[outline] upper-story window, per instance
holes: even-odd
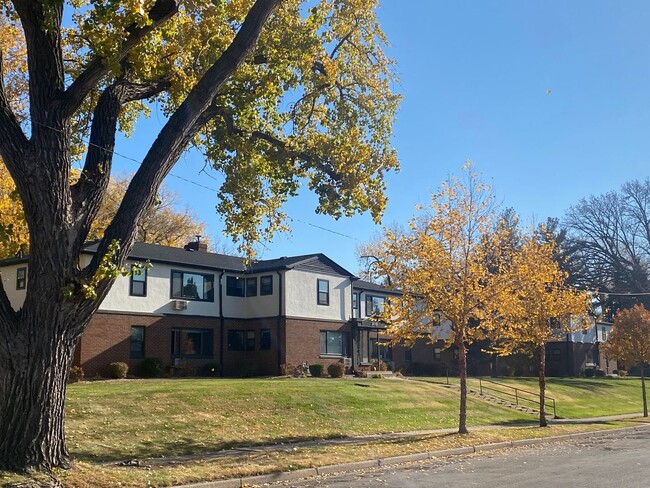
[[[142,269],[138,275],[134,271],[131,275],[130,280],[130,296],[136,296],[145,297],[147,293],[147,269]]]
[[[273,295],[273,275],[266,275],[260,277],[260,295],[264,296],[265,295]]]
[[[246,296],[248,297],[252,297],[257,296],[257,277],[252,277],[250,278],[246,278]]]
[[[226,292],[227,296],[245,297],[245,279],[233,276],[227,276],[226,281]]]
[[[257,277],[246,278],[234,276],[227,276],[226,281],[226,296],[245,297],[250,297],[257,296]]]
[[[382,313],[385,305],[386,299],[385,297],[366,295],[366,316],[370,317],[378,315]]]
[[[204,274],[192,272],[172,271],[172,298],[177,298],[201,301],[214,301],[214,274]]]
[[[329,280],[317,279],[317,301],[318,305],[329,305]]]
[[[27,269],[26,267],[22,267],[17,269],[16,282],[16,288],[17,290],[21,290],[26,288],[27,274]]]
[[[359,318],[360,314],[359,305],[359,294],[357,293],[353,293],[352,296],[352,300],[353,318]]]

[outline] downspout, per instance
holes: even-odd
[[[222,270],[219,276],[219,308],[220,330],[220,353],[219,357],[220,373],[220,377],[224,377],[224,334],[225,322],[223,312],[223,285],[222,280],[225,270]]]
[[[277,334],[277,352],[278,370],[278,374],[282,374],[282,352],[283,352],[281,332],[282,318],[282,306],[283,300],[282,285],[282,275],[280,271],[276,271],[278,278],[278,312],[276,320]]]

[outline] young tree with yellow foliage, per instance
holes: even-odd
[[[547,426],[545,411],[545,377],[546,343],[561,333],[566,333],[590,326],[591,322],[588,316],[590,308],[590,297],[588,293],[567,285],[567,274],[561,270],[555,258],[554,240],[550,239],[542,239],[539,234],[534,233],[525,238],[520,249],[512,255],[512,262],[502,270],[507,275],[508,291],[499,295],[499,320],[484,323],[488,335],[492,341],[492,348],[498,355],[509,355],[515,353],[537,354],[539,359],[538,367],[540,416],[540,427]]]
[[[444,340],[445,348],[456,347],[458,352],[458,372],[460,380],[459,433],[467,434],[467,364],[466,359],[467,345],[486,336],[483,331],[496,317],[493,307],[501,303],[497,296],[506,290],[503,281],[503,275],[488,266],[487,254],[498,239],[494,200],[491,189],[481,181],[470,161],[464,168],[464,180],[454,177],[443,183],[440,190],[431,196],[431,204],[409,223],[409,230],[405,232],[387,231],[385,239],[377,247],[378,271],[390,277],[392,286],[401,291],[402,295],[391,299],[384,312],[383,319],[390,324],[387,332],[396,341],[412,342],[426,333],[431,333],[431,341]]]
[[[21,252],[27,252],[29,240],[29,234],[22,207],[12,180],[0,158],[0,259],[12,257]]]
[[[377,222],[385,208],[384,175],[399,166],[390,138],[399,98],[391,91],[395,81],[393,62],[382,52],[386,41],[376,17],[377,0],[161,0],[90,2],[79,0],[0,0],[0,14],[24,39],[25,53],[3,51],[0,71],[0,155],[16,187],[30,235],[26,296],[20,310],[14,310],[0,282],[0,469],[51,469],[70,466],[64,431],[64,407],[67,376],[78,339],[113,284],[134,244],[139,223],[154,203],[163,180],[190,144],[202,151],[211,167],[224,178],[215,203],[229,234],[242,237],[247,252],[256,241],[285,226],[282,206],[303,184],[318,195],[318,212],[338,217],[369,211]],[[109,184],[119,129],[130,135],[140,115],[146,115],[153,101],[167,117],[159,134],[152,134],[149,146],[90,262],[82,268],[80,256]],[[23,81],[20,97],[12,97],[7,80]],[[78,180],[71,179],[71,163],[77,159],[82,167]]]
[[[607,340],[601,347],[602,352],[623,362],[628,366],[636,365],[640,368],[643,406],[643,416],[648,418],[648,408],[646,392],[644,369],[645,365],[650,362],[650,312],[640,303],[629,309],[621,310],[616,314],[613,324],[611,333],[607,336]]]

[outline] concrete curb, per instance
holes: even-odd
[[[283,481],[290,481],[329,474],[350,472],[359,470],[400,464],[412,462],[419,462],[438,458],[470,454],[483,452],[566,440],[587,438],[595,435],[615,433],[630,431],[640,431],[650,427],[650,423],[645,425],[606,430],[601,430],[547,437],[524,439],[435,451],[397,456],[387,458],[310,468],[287,472],[281,472],[262,475],[185,485],[180,485],[173,488],[240,488],[253,485],[266,484]]]

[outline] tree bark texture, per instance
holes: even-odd
[[[539,348],[539,369],[538,373],[539,391],[539,423],[540,427],[547,427],[547,423],[545,409],[545,373],[546,353],[545,355],[546,346],[542,344]]]
[[[207,122],[206,109],[255,44],[267,19],[281,0],[257,0],[230,46],[191,91],[177,112],[173,114],[152,146],[135,176],[113,221],[106,232],[90,265],[80,270],[80,255],[83,243],[103,196],[110,173],[117,116],[122,104],[159,93],[168,87],[164,80],[136,86],[123,79],[106,88],[98,85],[109,69],[101,59],[94,59],[66,91],[61,44],[61,23],[63,3],[13,0],[27,39],[30,99],[31,136],[26,136],[0,89],[0,153],[20,195],[30,233],[26,297],[21,309],[13,310],[0,281],[0,469],[23,471],[33,468],[49,472],[54,468],[69,467],[69,458],[65,443],[64,410],[67,379],[75,348],[84,329],[112,286],[114,279],[92,282],[97,296],[90,299],[82,293],[80,285],[90,283],[102,265],[102,259],[113,241],[121,243],[113,263],[119,267],[123,265],[132,247],[139,219],[152,202],[162,181],[201,126]],[[105,89],[92,121],[91,139],[96,146],[90,147],[83,176],[77,186],[70,187],[70,159],[69,118],[94,88]],[[124,55],[151,30],[175,13],[177,5],[173,0],[157,0],[151,11],[152,25],[130,29],[120,52]],[[48,8],[52,10],[48,17],[43,11]]]
[[[44,338],[42,327],[36,327],[40,336],[36,342],[25,336],[17,338],[15,342],[19,342],[19,349],[11,352],[9,359],[10,368],[0,371],[0,411],[3,415],[0,419],[0,469],[21,471],[28,467],[49,471],[55,467],[69,467],[69,458],[65,443],[64,418],[64,409],[66,389],[69,368],[73,358],[75,343],[67,338],[58,335],[48,334]],[[30,331],[27,336],[35,336]]]
[[[461,335],[456,341],[456,345],[458,349],[458,365],[460,385],[460,395],[459,418],[459,425],[458,434],[467,434],[468,432],[466,423],[467,421],[467,362],[466,347]]]

